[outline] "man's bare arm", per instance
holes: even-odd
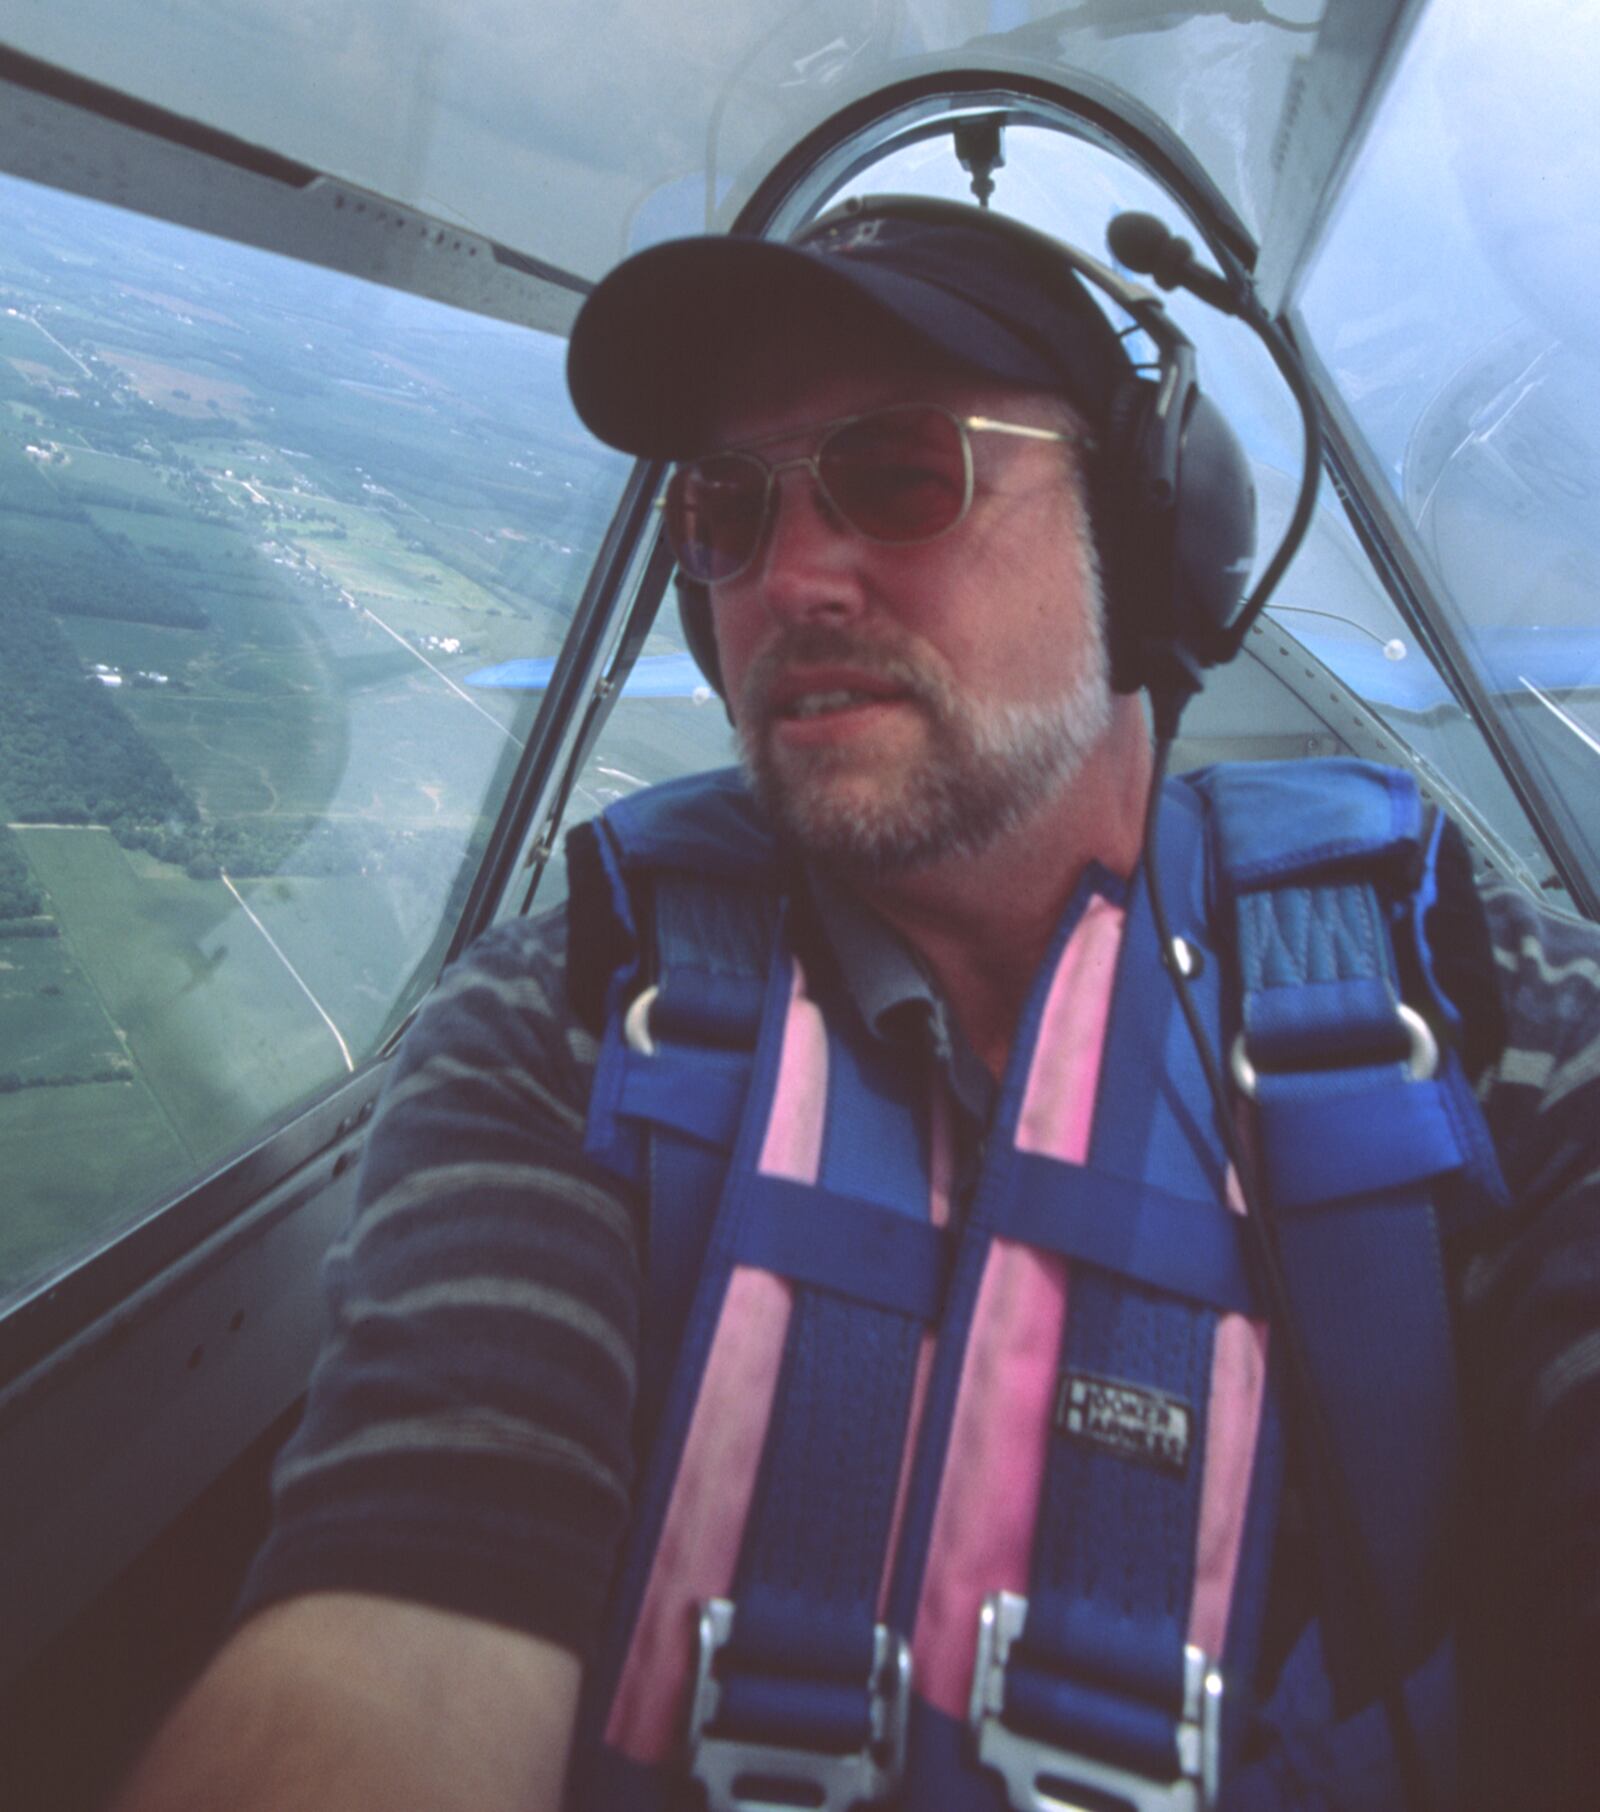
[[[330,1592],[298,1598],[267,1608],[240,1629],[173,1713],[116,1802],[113,1812],[287,1812],[405,1812],[557,1812],[561,1795],[580,1682],[580,1662],[567,1650],[537,1638],[430,1607],[373,1596]]]

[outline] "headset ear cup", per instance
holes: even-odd
[[[706,679],[719,696],[725,698],[712,622],[709,589],[704,583],[693,580],[677,569],[674,576],[680,622],[688,649]]]
[[[1102,575],[1106,629],[1113,688],[1120,692],[1137,692],[1145,682],[1142,650],[1150,607],[1150,549],[1145,544],[1140,467],[1146,420],[1155,391],[1148,381],[1132,378],[1116,388],[1102,428],[1102,443],[1094,457],[1090,493],[1091,524]]]
[[[1184,427],[1181,458],[1181,480],[1173,539],[1173,594],[1176,613],[1175,635],[1205,666],[1213,665],[1230,653],[1230,631],[1248,584],[1256,543],[1256,501],[1253,475],[1242,446],[1220,411],[1205,395],[1196,390]]]
[[[1193,385],[1177,403],[1178,419],[1160,423],[1151,418],[1157,386],[1142,378],[1125,384],[1113,399],[1093,497],[1095,527],[1104,575],[1113,686],[1131,692],[1158,680],[1167,664],[1160,651],[1177,649],[1202,668],[1214,665],[1230,653],[1229,631],[1245,591],[1255,548],[1256,509],[1253,476],[1241,445],[1217,407]]]

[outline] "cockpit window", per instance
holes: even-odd
[[[1209,0],[1181,7],[1147,0],[1040,0],[782,0],[618,0],[606,9],[603,47],[592,7],[470,0],[331,0],[291,7],[278,0],[168,0],[155,12],[116,0],[75,0],[71,6],[16,8],[6,29],[18,49],[211,127],[595,280],[633,245],[725,226],[775,157],[841,108],[897,83],[963,68],[1117,93],[1182,139],[1250,230],[1259,231],[1270,210],[1275,146],[1325,9],[1322,0]]]
[[[0,253],[0,926],[0,1303],[72,1260],[256,1138],[376,1052],[435,974],[539,698],[495,678],[506,660],[548,658],[559,647],[628,466],[581,434],[564,400],[561,341],[17,181],[0,186],[8,228]]]
[[[1592,885],[1600,881],[1600,322],[1593,304],[1600,268],[1593,106],[1600,68],[1593,9],[1545,0],[1510,9],[1479,0],[1432,0],[1407,52],[1301,300],[1305,319],[1433,573],[1454,639]]]

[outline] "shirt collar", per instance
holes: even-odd
[[[957,1102],[979,1126],[987,1123],[996,1091],[993,1078],[953,1018],[935,980],[915,950],[852,890],[826,871],[808,863],[806,878],[818,931],[830,949],[843,987],[869,1031],[884,1044],[930,1054],[943,1070]]]

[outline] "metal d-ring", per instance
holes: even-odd
[[[623,1022],[623,1033],[626,1044],[632,1050],[646,1056],[653,1055],[656,1048],[649,1029],[649,1017],[651,1009],[659,993],[659,986],[652,984],[646,988],[635,998],[626,1011]]]
[[[1434,1075],[1438,1067],[1439,1051],[1433,1032],[1421,1015],[1405,1003],[1398,1003],[1396,1009],[1399,1020],[1406,1030],[1410,1047],[1406,1061],[1409,1080],[1426,1081]],[[1258,1093],[1259,1075],[1247,1054],[1245,1033],[1241,1030],[1234,1040],[1230,1053],[1230,1068],[1239,1090],[1246,1098],[1254,1099]]]

